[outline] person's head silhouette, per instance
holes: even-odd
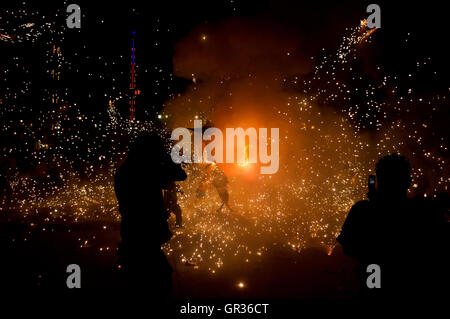
[[[128,160],[134,163],[139,165],[141,163],[147,166],[153,165],[157,164],[165,159],[165,151],[163,142],[161,138],[154,132],[150,132],[141,134],[137,137],[134,143],[130,148],[128,155]]]
[[[409,161],[404,157],[394,153],[394,154],[386,156],[380,159],[376,165],[377,187],[377,193],[382,198],[405,198],[407,194],[407,191],[411,183],[411,169]]]

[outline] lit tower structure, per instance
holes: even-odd
[[[130,96],[129,105],[130,103],[129,112],[129,117],[130,121],[134,121],[135,117],[135,103],[136,97],[139,93],[139,92],[136,88],[136,84],[135,63],[135,37],[136,31],[132,31],[132,38],[131,59],[130,80]]]

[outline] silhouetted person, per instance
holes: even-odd
[[[224,172],[216,165],[214,165],[212,175],[212,182],[217,191],[222,203],[221,204],[217,211],[220,212],[225,205],[230,211],[232,211],[231,207],[229,205],[229,195],[227,187],[228,183],[228,180]]]
[[[169,214],[172,213],[175,215],[176,219],[176,227],[182,227],[182,212],[181,208],[178,203],[178,199],[177,194],[181,192],[175,182],[170,182],[167,187],[164,191],[164,198],[165,206]]]
[[[445,241],[445,224],[443,210],[431,201],[422,198],[408,199],[407,191],[411,183],[411,171],[409,162],[402,156],[392,154],[379,160],[376,166],[377,187],[375,194],[370,194],[370,201],[360,201],[352,207],[345,221],[340,234],[337,239],[342,246],[344,253],[358,260],[358,275],[362,289],[370,296],[385,296],[398,298],[410,296],[437,294],[440,285],[445,278],[444,263],[446,246]],[[366,267],[371,264],[376,264],[380,266],[381,272],[381,289],[368,289],[366,281],[369,275]]]
[[[172,285],[172,270],[160,246],[169,241],[172,236],[167,223],[168,214],[164,206],[162,191],[170,182],[187,178],[180,165],[174,164],[164,148],[162,141],[155,133],[139,136],[131,148],[126,159],[115,174],[115,190],[119,205],[119,209],[121,216],[121,234],[122,240],[119,246],[119,263],[132,288],[144,288],[155,297],[163,297],[170,296]]]
[[[211,182],[216,189],[221,200],[221,206],[216,211],[220,213],[223,207],[226,206],[231,212],[232,210],[229,204],[229,195],[227,187],[228,183],[228,180],[224,172],[214,163],[208,163],[205,167],[205,176],[202,182],[196,190],[196,195],[199,199],[205,196],[208,187]]]

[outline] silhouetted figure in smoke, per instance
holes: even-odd
[[[227,187],[228,183],[228,180],[224,172],[216,165],[214,165],[214,168],[212,174],[212,182],[217,191],[222,202],[220,207],[219,207],[217,211],[220,212],[225,205],[230,211],[232,211],[231,207],[229,205],[229,195]]]
[[[115,190],[118,201],[121,218],[121,234],[122,240],[119,246],[119,263],[132,288],[148,288],[148,292],[154,292],[154,297],[161,297],[170,296],[172,285],[172,270],[165,255],[161,249],[161,245],[169,241],[172,236],[167,223],[168,214],[164,206],[162,191],[170,182],[183,180],[187,177],[180,165],[174,164],[165,149],[161,140],[155,133],[139,136],[131,148],[126,159],[117,171],[115,177]]]
[[[337,239],[342,246],[344,253],[358,260],[358,275],[362,290],[370,296],[385,296],[399,298],[408,296],[427,295],[438,292],[438,287],[445,279],[446,230],[445,213],[441,207],[434,202],[423,198],[408,199],[407,192],[411,182],[411,171],[409,162],[402,156],[392,154],[379,160],[376,166],[377,187],[375,193],[369,194],[370,201],[360,201],[352,207]],[[381,273],[381,289],[367,287],[367,278],[372,272],[367,273],[367,267],[370,263],[380,265]]]
[[[232,209],[229,205],[229,195],[227,187],[228,183],[228,180],[224,172],[214,163],[209,163],[206,167],[206,175],[203,181],[197,189],[196,192],[196,196],[199,198],[204,197],[209,184],[212,183],[216,189],[221,200],[221,206],[216,211],[220,213],[223,207],[226,206],[232,213]]]
[[[176,219],[176,227],[182,227],[182,212],[181,208],[178,203],[178,200],[177,193],[181,193],[176,183],[174,182],[170,182],[167,187],[164,191],[164,200],[165,206],[169,214],[172,213],[175,215]]]

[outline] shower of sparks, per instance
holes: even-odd
[[[428,148],[425,136],[429,136],[429,125],[435,113],[447,103],[447,95],[417,96],[412,88],[405,92],[399,92],[396,75],[386,73],[379,83],[354,88],[361,75],[353,72],[350,61],[358,59],[359,46],[370,41],[376,29],[368,30],[364,20],[359,26],[349,29],[335,53],[321,53],[310,79],[283,78],[284,85],[302,93],[289,95],[280,114],[285,123],[290,123],[315,140],[310,149],[295,155],[297,165],[290,168],[293,178],[283,183],[273,183],[270,176],[260,176],[251,189],[237,177],[229,177],[230,204],[234,212],[216,213],[221,202],[213,186],[208,187],[204,197],[197,199],[196,190],[205,179],[205,169],[200,165],[185,166],[189,178],[180,184],[183,193],[178,196],[184,215],[184,229],[173,228],[174,238],[163,247],[172,260],[207,270],[213,274],[232,263],[249,263],[259,259],[274,246],[283,246],[298,251],[311,244],[320,245],[328,252],[332,249],[338,232],[349,209],[355,200],[364,198],[366,178],[378,157],[393,152],[404,154],[406,146],[428,159],[438,173],[431,193],[448,189],[449,179],[447,162]],[[115,106],[126,97],[126,89],[113,88],[106,100],[110,102],[97,114],[84,114],[71,99],[70,89],[66,89],[52,97],[55,108],[46,110],[35,108],[35,120],[21,120],[20,114],[30,112],[30,105],[21,104],[21,97],[29,94],[31,84],[30,69],[20,58],[12,56],[1,63],[0,128],[2,135],[20,139],[20,145],[2,148],[2,160],[19,156],[37,165],[33,172],[22,173],[15,165],[10,165],[7,174],[13,193],[11,202],[2,201],[0,215],[19,211],[21,220],[34,226],[36,221],[74,223],[82,221],[119,222],[120,218],[114,193],[112,176],[127,152],[124,142],[144,131],[155,130],[155,123],[144,121],[128,122]],[[10,20],[0,19],[0,41],[12,46],[30,42],[43,44],[46,48],[47,63],[58,66],[48,70],[58,77],[60,70],[74,68],[68,58],[56,48],[64,35],[62,27],[35,12],[27,13],[23,12],[8,12]],[[360,133],[368,123],[384,135],[376,141],[376,145],[369,145]],[[411,112],[413,105],[429,109],[428,116],[414,121],[402,120],[402,115]],[[318,104],[339,104],[341,112],[331,120],[325,119]],[[418,188],[425,172],[422,167],[415,167],[413,174],[413,188]],[[21,84],[13,87],[8,86],[10,73],[24,74]],[[390,91],[390,97],[380,102],[376,96],[381,89]],[[436,135],[442,151],[447,151],[447,137]],[[80,248],[89,247],[90,238],[80,239]],[[426,58],[417,62],[417,68],[425,67],[430,60]],[[162,121],[171,115],[162,113],[158,118]],[[350,80],[343,80],[343,74],[352,74]],[[363,161],[369,153],[375,156],[368,161]],[[239,282],[237,286],[244,289],[245,283]],[[104,78],[102,74],[93,75],[100,79]],[[364,98],[355,101],[355,96]]]

